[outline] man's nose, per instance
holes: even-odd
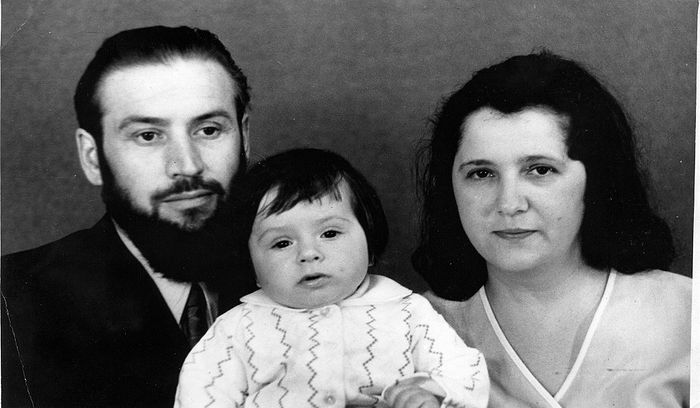
[[[502,215],[512,216],[524,212],[528,209],[528,202],[523,191],[522,183],[518,181],[515,177],[509,177],[507,178],[502,178],[500,182],[499,187],[496,205],[497,212]]]
[[[167,175],[172,178],[183,177],[192,177],[200,175],[204,169],[204,164],[200,150],[195,141],[187,135],[180,135],[172,137],[167,149],[166,166]]]

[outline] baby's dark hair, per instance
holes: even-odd
[[[276,189],[276,197],[262,211],[265,216],[283,213],[303,201],[314,202],[330,194],[336,200],[342,200],[340,189],[341,182],[346,182],[351,193],[351,207],[366,236],[370,262],[376,262],[385,249],[388,239],[388,227],[386,217],[376,191],[359,171],[340,155],[329,151],[309,148],[300,148],[282,152],[260,161],[252,166],[232,195],[232,199],[235,204],[235,226],[240,255],[243,261],[250,267],[250,257],[247,246],[248,239],[262,199],[271,189]]]

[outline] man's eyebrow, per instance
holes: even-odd
[[[161,118],[145,116],[132,115],[126,117],[119,123],[118,130],[122,130],[130,125],[134,123],[138,123],[149,124],[159,126],[166,126],[169,122],[166,120]]]
[[[224,110],[217,110],[209,112],[208,112],[198,116],[193,119],[193,122],[199,122],[219,116],[222,117],[226,118],[230,120],[234,120],[234,119],[228,111]]]
[[[118,130],[122,130],[128,126],[135,123],[148,124],[158,126],[166,126],[169,122],[168,120],[156,117],[134,115],[130,115],[125,118],[119,123]],[[219,116],[233,121],[234,119],[228,111],[222,109],[209,112],[200,115],[194,118],[191,122],[200,122]]]

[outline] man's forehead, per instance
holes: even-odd
[[[143,111],[181,108],[182,109],[200,107],[205,110],[226,108],[235,110],[236,87],[233,78],[218,61],[196,57],[175,57],[162,62],[147,62],[128,65],[115,69],[104,76],[98,88],[97,95],[103,115],[107,115],[116,111],[130,110],[134,113]]]

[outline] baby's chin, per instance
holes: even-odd
[[[304,299],[272,299],[276,302],[286,307],[294,309],[317,309],[339,303],[350,296],[351,294],[337,295],[339,296],[325,297],[315,299],[311,297]]]

